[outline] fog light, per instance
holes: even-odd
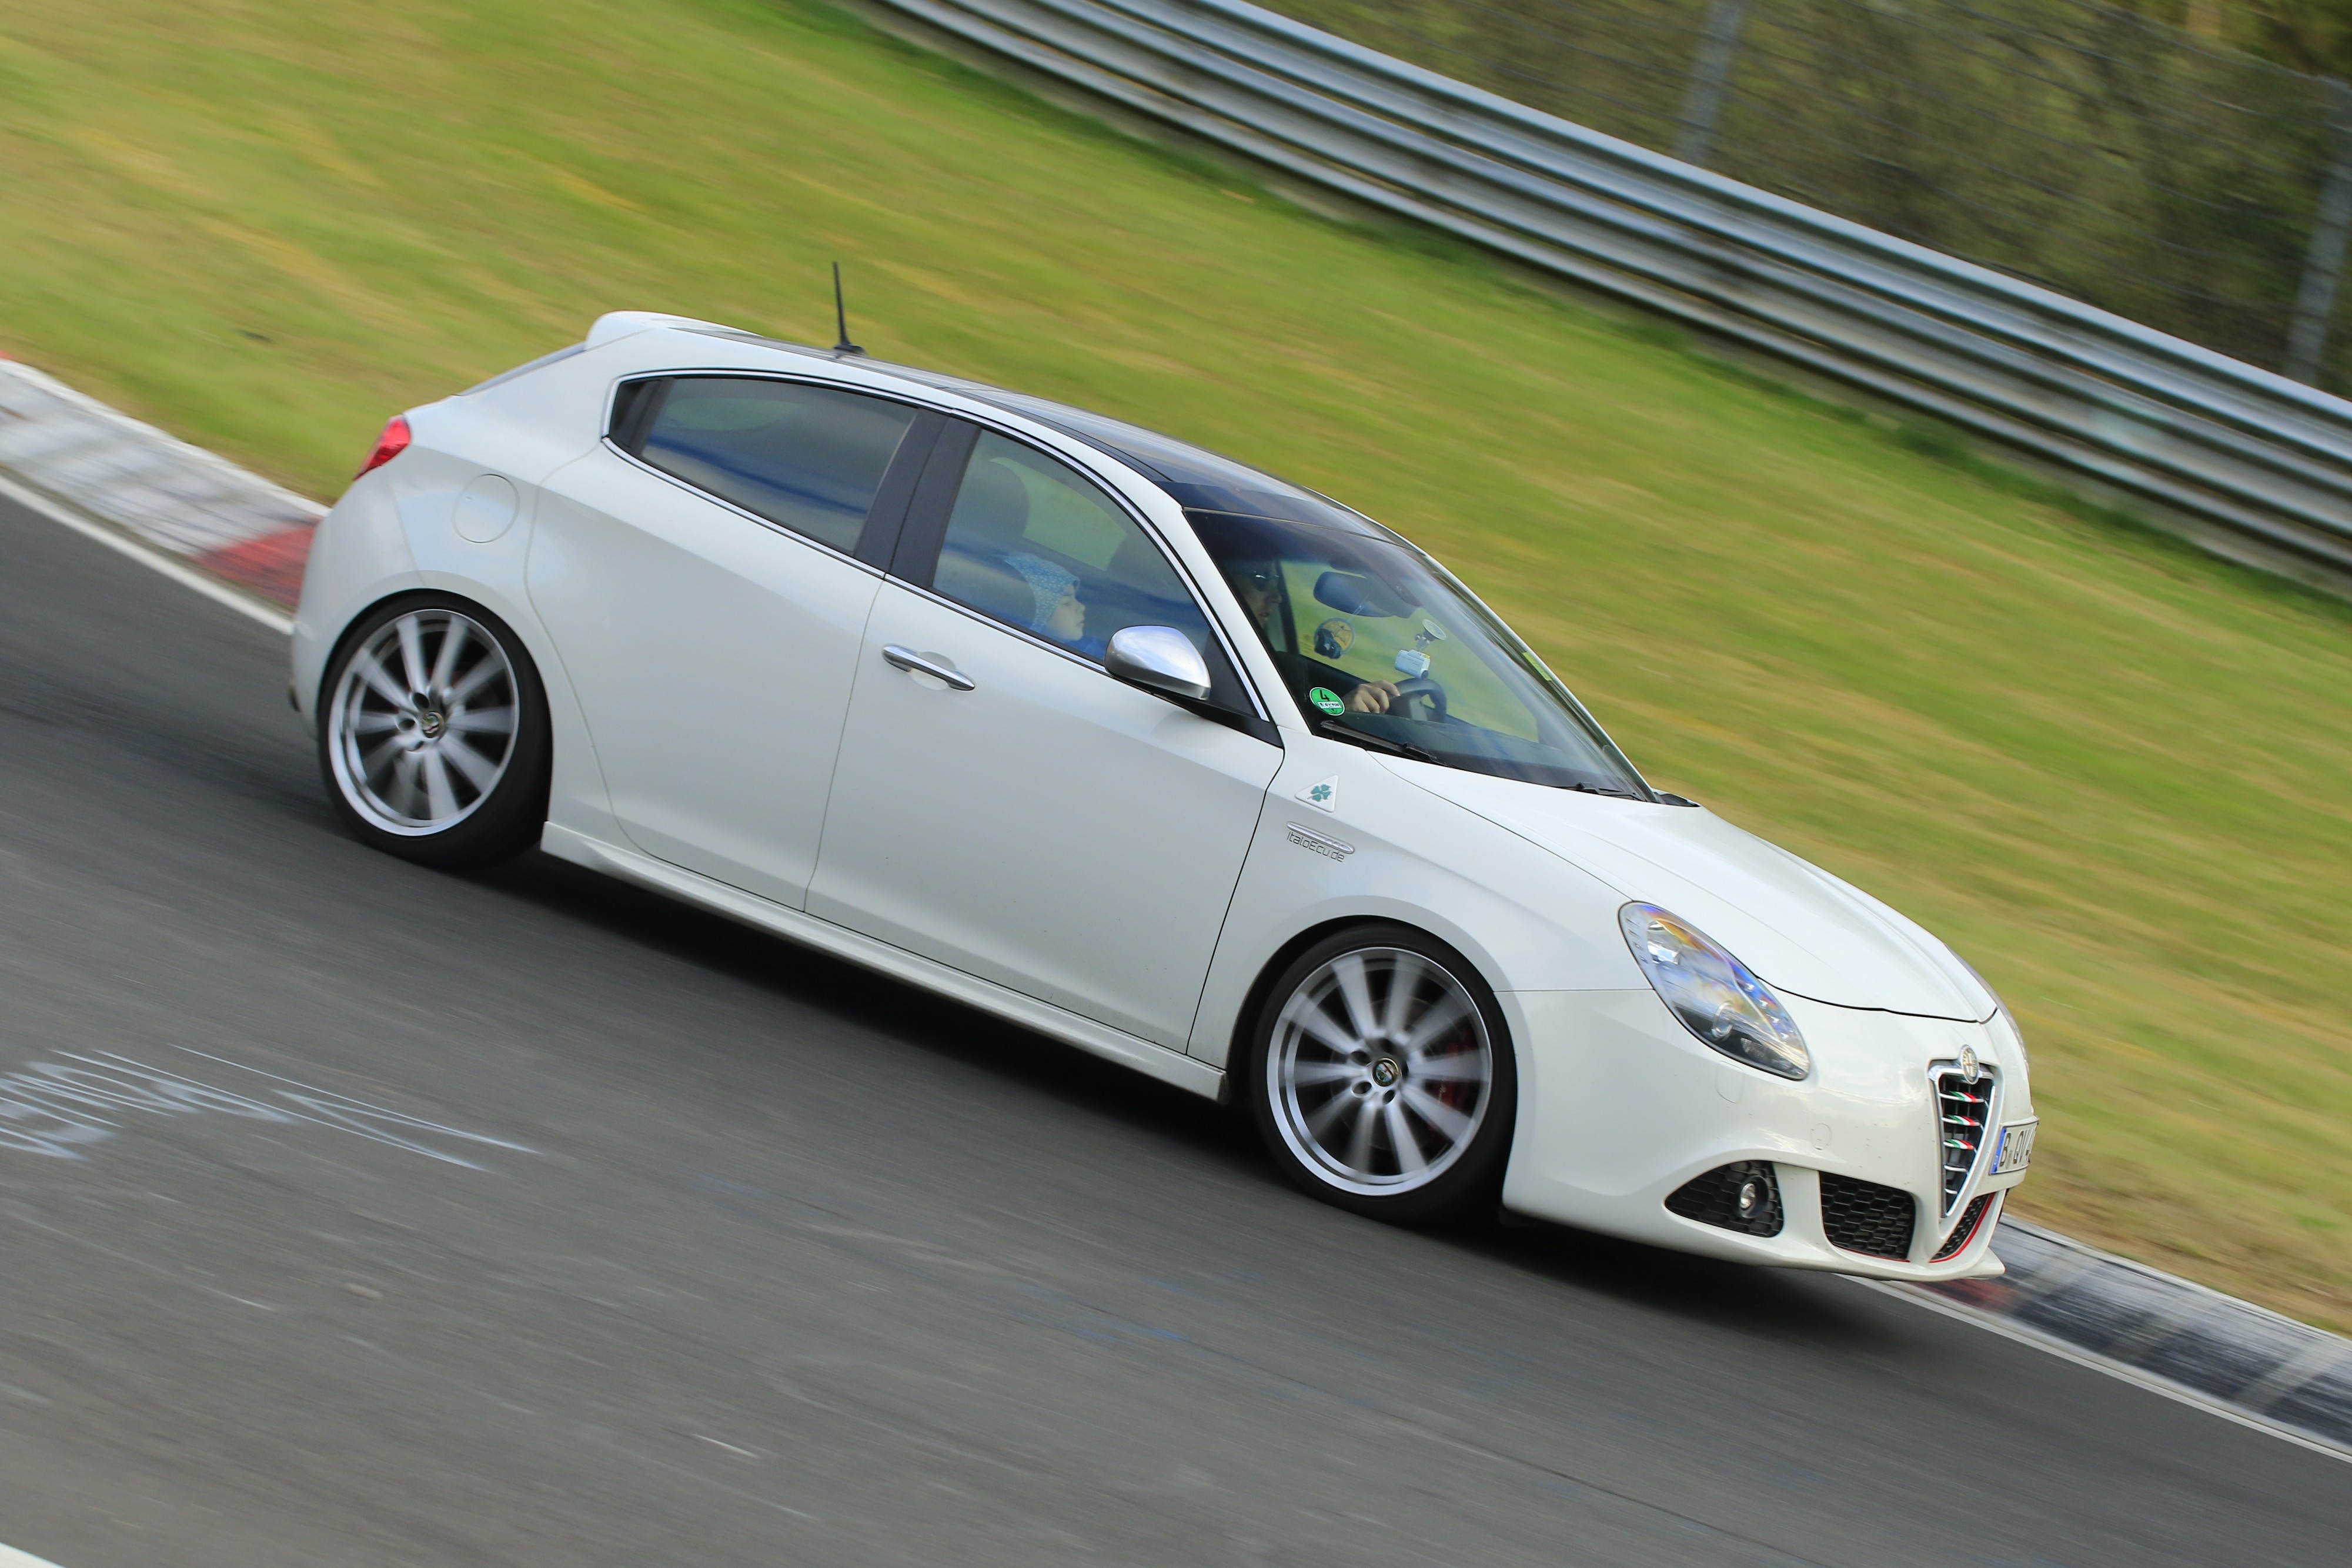
[[[1768,1161],[1741,1161],[1717,1167],[1684,1184],[1665,1198],[1664,1205],[1671,1213],[1700,1223],[1760,1237],[1778,1236],[1783,1228],[1783,1215],[1774,1166]]]

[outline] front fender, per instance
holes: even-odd
[[[1394,776],[1361,747],[1286,733],[1286,757],[1266,797],[1196,1012],[1187,1050],[1214,1066],[1226,1063],[1257,985],[1272,964],[1310,935],[1341,924],[1389,920],[1422,930],[1459,951],[1494,990],[1647,988],[1619,933],[1615,913],[1622,899],[1605,883],[1489,821]]]

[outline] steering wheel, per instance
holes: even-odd
[[[1445,722],[1448,716],[1446,695],[1443,687],[1433,678],[1423,675],[1398,683],[1397,695],[1389,710],[1390,715],[1428,722]]]

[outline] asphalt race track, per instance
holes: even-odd
[[[2352,1473],[2340,1463],[1838,1279],[1743,1271],[1538,1227],[1448,1240],[1379,1228],[1291,1195],[1209,1105],[832,962],[536,856],[478,881],[419,872],[348,841],[323,803],[271,632],[47,521],[0,503],[0,1541],[70,1568],[406,1564],[2341,1564],[2352,1556]],[[81,1119],[45,1115],[32,1088],[100,1084]]]

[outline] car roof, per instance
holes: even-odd
[[[672,322],[680,329],[755,344],[793,355],[841,363],[970,399],[1041,424],[1121,462],[1155,484],[1187,509],[1277,518],[1318,525],[1401,544],[1406,542],[1388,528],[1327,496],[1197,445],[1130,423],[1054,401],[934,371],[762,336],[733,328]]]

